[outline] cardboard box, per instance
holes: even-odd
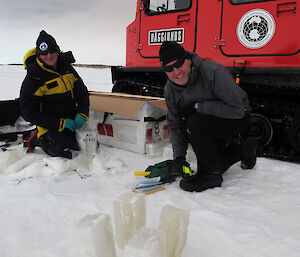
[[[103,92],[89,91],[90,95],[90,109],[95,110],[106,112],[115,113],[127,116],[132,117],[136,116],[141,107],[146,104],[150,104],[167,112],[167,107],[164,98],[153,97],[133,95],[126,94],[120,93],[109,93]]]
[[[169,135],[166,120],[167,107],[164,98],[140,96],[117,93],[107,93],[90,91],[90,117],[89,122],[97,122],[98,140],[100,143],[140,153],[153,155],[163,146],[169,142]],[[108,113],[103,126],[104,113]]]

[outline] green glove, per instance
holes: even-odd
[[[171,160],[168,160],[161,162],[154,165],[155,166],[150,166],[144,171],[149,172],[151,173],[145,177],[148,177],[146,178],[160,177],[160,181],[165,183],[169,183],[175,181],[176,176],[184,176],[185,174],[183,169],[181,165],[178,165],[175,161]]]

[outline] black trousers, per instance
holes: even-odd
[[[241,135],[245,134],[249,123],[249,116],[247,115],[242,119],[224,119],[212,116],[197,113],[190,116],[187,121],[186,126],[188,134],[188,139],[191,144],[197,158],[197,168],[199,174],[222,174],[233,164],[241,160],[241,147],[239,142],[234,139]]]
[[[71,159],[72,158],[72,154],[71,150],[79,151],[80,149],[78,143],[76,139],[75,133],[68,130],[64,130],[66,131],[58,132],[49,131],[44,134],[44,136],[43,134],[39,140],[40,145],[44,151],[44,152],[53,157],[63,157]]]

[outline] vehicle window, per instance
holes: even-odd
[[[189,8],[191,4],[191,0],[150,0],[149,3],[149,12],[151,13],[155,13],[173,11],[188,9]]]
[[[231,0],[229,1],[233,4],[245,4],[259,2],[274,1],[276,0]]]

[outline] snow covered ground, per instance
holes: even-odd
[[[120,194],[131,191],[131,185],[138,180],[132,173],[137,170],[143,170],[150,165],[170,158],[171,154],[170,147],[163,148],[160,155],[152,158],[124,150],[101,145],[98,153],[92,161],[87,161],[81,157],[71,161],[48,157],[40,151],[25,155],[20,144],[11,152],[0,152],[0,257],[62,257],[87,256],[79,254],[85,251],[88,243],[80,239],[79,221],[87,215],[102,213],[111,215],[113,227],[113,202]],[[146,196],[147,219],[146,226],[154,228],[158,226],[160,212],[163,206],[170,204],[190,211],[190,220],[187,244],[181,256],[186,257],[298,257],[300,252],[300,186],[300,165],[262,158],[258,158],[256,167],[250,171],[245,171],[240,168],[238,163],[230,168],[224,175],[223,187],[199,193],[183,192],[179,187],[179,181],[166,186],[166,190]],[[21,66],[0,66],[1,100],[17,98],[25,72]],[[110,69],[98,69],[76,68],[90,90],[111,91]],[[123,256],[123,250],[117,249],[118,257]],[[78,172],[72,171],[75,166]],[[195,167],[194,159],[191,166]]]

